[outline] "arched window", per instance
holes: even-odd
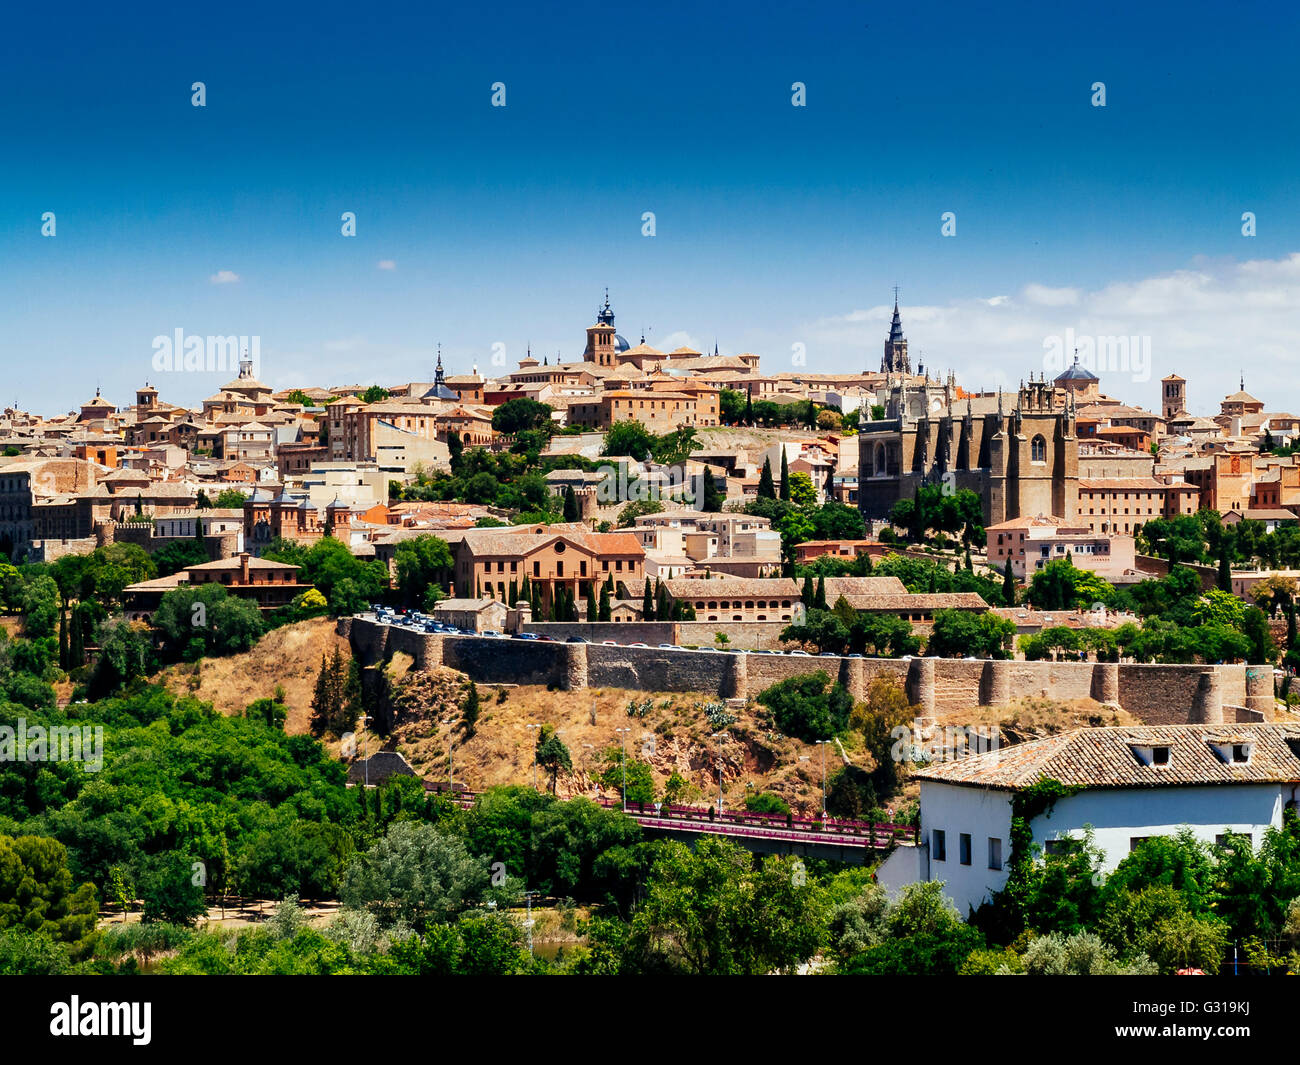
[[[885,445],[878,443],[875,448],[874,453],[874,471],[876,476],[883,476],[887,475],[887,455]]]
[[[1036,462],[1046,462],[1046,443],[1044,438],[1041,434],[1035,436],[1031,442],[1031,461]]]

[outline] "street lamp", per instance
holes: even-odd
[[[528,948],[531,955],[533,952],[533,936],[532,931],[534,924],[531,914],[531,900],[533,896],[540,893],[534,890],[526,890],[524,896],[526,901],[527,913],[525,924],[527,932],[527,938]]]
[[[714,734],[712,738],[718,740],[718,778],[719,786],[718,815],[721,819],[723,812],[723,780],[722,769],[721,740],[727,734],[721,730],[719,733]]]
[[[533,776],[533,784],[534,790],[537,790],[536,772],[537,764],[536,743],[534,743]],[[524,727],[531,730],[543,727],[539,724],[529,724]]]
[[[626,774],[626,734],[631,731],[630,727],[618,728],[615,731],[621,734],[622,759],[622,800],[623,812],[627,813]]]

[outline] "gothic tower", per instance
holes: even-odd
[[[884,353],[881,364],[881,372],[911,374],[911,368],[906,339],[903,334],[898,299],[898,291],[895,287],[895,303],[889,336],[884,345]]]

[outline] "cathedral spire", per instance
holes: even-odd
[[[437,357],[435,369],[435,386],[444,384],[444,373],[441,355],[441,347],[439,342],[437,345]]]

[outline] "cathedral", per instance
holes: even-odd
[[[859,440],[859,505],[865,518],[884,519],[898,499],[911,499],[922,484],[941,484],[954,490],[971,489],[983,498],[985,525],[1042,513],[1073,518],[1077,503],[1079,453],[1073,395],[1042,377],[1022,384],[1015,396],[963,394],[950,373],[945,382],[911,380],[897,302],[882,366],[888,376],[877,396],[877,403],[885,407],[884,419],[861,422]]]

